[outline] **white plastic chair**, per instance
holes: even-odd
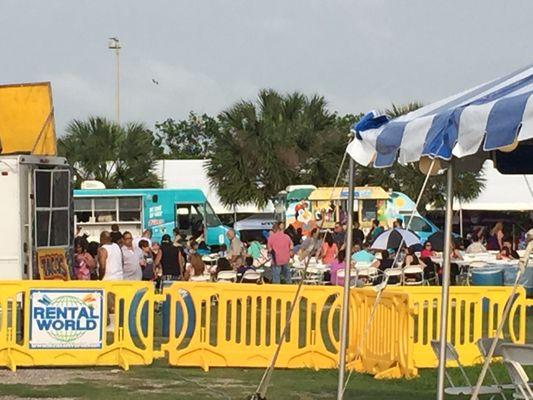
[[[357,273],[357,279],[362,282],[364,286],[371,286],[373,285],[375,280],[379,275],[379,271],[377,268],[373,267],[368,267],[364,268],[356,269]]]
[[[323,279],[323,274],[324,270],[320,268],[308,266],[306,274],[304,278],[304,284],[313,285],[318,285],[322,283]]]
[[[234,271],[220,271],[217,275],[217,279],[216,281],[220,283],[232,283],[236,282],[237,278],[237,273]]]
[[[358,276],[357,272],[351,269],[350,274],[350,287],[352,287],[356,286],[356,284]],[[344,282],[345,274],[345,270],[340,268],[337,272],[335,285],[336,284],[337,286],[341,280]]]
[[[201,275],[197,276],[192,276],[190,279],[191,282],[209,282],[210,280],[210,276],[208,275]]]
[[[400,286],[402,283],[402,270],[398,268],[385,269],[384,274],[387,278],[387,285],[390,286]]]
[[[423,268],[419,265],[411,265],[403,268],[402,279],[403,285],[408,286],[418,286],[423,285],[424,281],[424,273]]]
[[[241,281],[243,283],[261,283],[262,281],[262,274],[259,272],[252,270],[247,270],[243,275]]]

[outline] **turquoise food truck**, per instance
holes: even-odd
[[[134,237],[140,236],[145,229],[152,229],[152,239],[159,242],[164,234],[169,234],[172,238],[174,228],[178,228],[182,235],[197,237],[204,233],[206,244],[212,247],[217,247],[222,244],[228,245],[226,234],[229,228],[223,225],[213,210],[202,190],[196,189],[83,189],[74,191],[74,209],[76,226],[89,236],[89,240],[99,240],[100,231],[109,230],[112,224],[118,224],[122,231],[130,231]]]

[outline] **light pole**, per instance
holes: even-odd
[[[120,123],[120,54],[121,44],[118,38],[114,37],[110,37],[108,43],[108,49],[115,50],[116,58],[116,75],[115,98],[115,121],[118,126]]]

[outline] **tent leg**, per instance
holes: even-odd
[[[453,207],[453,162],[450,162],[447,173],[446,208],[445,222],[443,260],[442,288],[441,305],[440,338],[440,345],[438,371],[438,377],[437,400],[444,400],[445,373],[446,365],[446,348],[449,299],[450,269],[451,243]]]
[[[464,237],[464,233],[463,228],[464,230],[463,223],[463,211],[461,207],[459,210],[459,214],[460,232],[460,236],[462,240]]]
[[[348,193],[347,216],[347,221],[346,244],[345,248],[346,252],[345,266],[344,285],[342,304],[342,313],[340,339],[339,364],[338,379],[337,400],[342,400],[344,395],[346,360],[346,351],[348,339],[349,300],[350,290],[351,260],[351,255],[353,230],[354,198],[354,160],[349,156],[349,186]]]

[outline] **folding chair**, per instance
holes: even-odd
[[[476,343],[482,357],[484,362],[488,355],[490,348],[492,344],[493,338],[480,338]],[[501,384],[496,377],[489,363],[488,370],[490,375],[496,386],[504,390],[510,390],[514,389],[514,384]],[[492,357],[503,357],[502,346],[504,343],[503,339],[497,339],[497,343]],[[506,398],[505,394],[502,391],[502,396],[505,400]]]
[[[323,269],[309,266],[305,275],[304,280],[304,284],[314,285],[318,285],[322,283],[323,279]]]
[[[401,286],[402,282],[402,270],[398,268],[385,269],[384,274],[387,278],[387,286]]]
[[[357,273],[357,280],[362,282],[364,287],[365,286],[371,286],[375,283],[374,282],[379,275],[379,271],[377,268],[373,267],[368,267],[364,268],[358,268],[356,269]]]
[[[501,349],[503,356],[504,362],[510,361],[518,364],[523,371],[523,366],[533,366],[533,344],[523,344],[505,343],[501,345]],[[515,384],[515,389],[514,398],[525,399],[532,399],[532,397],[523,397],[523,393],[516,387],[516,383],[513,379],[513,383]],[[508,367],[508,371],[512,379],[511,373]],[[529,383],[530,388],[533,384],[533,383]]]
[[[402,281],[404,286],[420,286],[424,283],[423,268],[419,265],[411,265],[403,268]]]
[[[350,273],[350,287],[355,287],[357,282],[357,278],[358,276],[356,271],[351,270]],[[337,271],[336,281],[335,284],[338,285],[341,280],[344,282],[345,274],[345,269],[341,269]]]
[[[192,276],[190,279],[191,282],[209,282],[210,280],[210,275],[200,275],[198,276]]]
[[[244,273],[241,280],[242,283],[255,283],[257,284],[262,283],[262,274],[259,272],[252,270],[248,270],[244,272]]]
[[[533,400],[533,390],[531,389],[528,376],[521,365],[517,361],[505,360],[504,363],[514,385],[515,391],[514,398],[520,399]]]
[[[475,388],[472,384],[464,368],[460,362],[458,354],[454,346],[449,341],[446,345],[446,362],[451,361],[456,362],[458,367],[460,370],[466,384],[465,386],[456,386],[447,370],[445,370],[445,376],[451,386],[445,388],[445,393],[453,396],[466,395],[468,396],[472,394]],[[489,398],[494,399],[495,395],[502,394],[502,390],[498,387],[494,386],[481,386],[479,393],[481,395],[494,395]],[[431,340],[431,345],[433,352],[439,360],[440,348],[440,342],[436,340]]]
[[[217,277],[216,281],[220,283],[233,283],[237,281],[237,273],[234,271],[220,271],[217,276]]]

